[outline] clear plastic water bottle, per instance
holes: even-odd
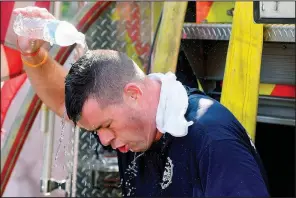
[[[36,18],[26,17],[21,14],[19,14],[16,18],[14,22],[13,27],[14,31],[17,35],[27,37],[33,39],[40,39],[49,42],[51,45],[56,44],[60,46],[68,46],[76,43],[80,44],[85,48],[85,35],[77,30],[74,25],[68,22],[59,20],[49,19]]]

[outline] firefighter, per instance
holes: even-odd
[[[96,133],[101,144],[110,146],[118,151],[118,162],[121,179],[123,196],[166,196],[170,197],[179,196],[193,197],[206,196],[241,196],[245,197],[264,196],[269,196],[264,170],[260,158],[242,125],[238,121],[233,114],[218,102],[196,89],[184,86],[178,81],[173,73],[161,74],[156,72],[146,76],[133,61],[123,53],[111,50],[90,50],[74,63],[68,72],[50,57],[46,48],[42,47],[45,42],[40,40],[34,40],[23,37],[18,37],[18,45],[25,66],[25,70],[31,83],[41,100],[57,114],[62,117],[66,108],[67,120],[83,128]],[[47,10],[35,7],[29,11],[25,8],[13,10],[15,14],[20,13],[29,17],[54,18]]]

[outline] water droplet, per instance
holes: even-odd
[[[62,118],[61,121],[61,134],[59,139],[59,143],[57,149],[57,151],[55,155],[55,165],[56,165],[58,157],[60,151],[60,147],[64,136],[65,122],[65,118],[66,112],[65,110]]]

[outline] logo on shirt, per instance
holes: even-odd
[[[172,182],[173,172],[173,168],[174,166],[171,159],[170,158],[169,156],[167,159],[167,161],[165,165],[165,169],[162,180],[161,187],[162,189],[166,189]]]

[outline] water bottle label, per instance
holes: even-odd
[[[55,33],[57,28],[59,24],[59,21],[53,21],[47,24],[48,35],[50,39],[54,44],[55,41]]]

